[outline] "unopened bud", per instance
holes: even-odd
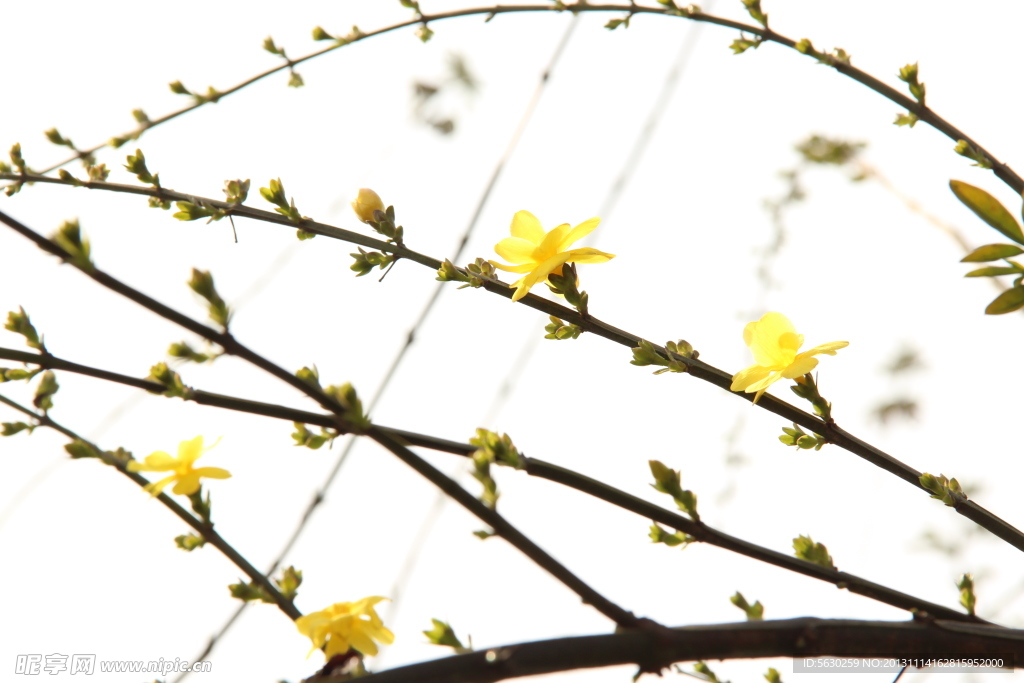
[[[361,188],[358,192],[357,198],[351,203],[353,210],[359,219],[364,223],[368,223],[374,220],[374,211],[384,211],[385,207],[377,193],[370,189],[366,188]]]

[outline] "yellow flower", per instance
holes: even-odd
[[[394,634],[386,628],[374,609],[374,605],[388,598],[374,596],[351,602],[336,603],[323,610],[305,615],[295,621],[298,631],[311,639],[313,646],[310,653],[326,645],[325,654],[328,660],[353,648],[365,655],[372,656],[378,654],[378,648],[374,640],[390,645],[394,640]]]
[[[757,392],[754,400],[755,404],[771,384],[782,378],[793,379],[810,372],[818,365],[818,359],[812,357],[819,354],[835,355],[837,350],[848,346],[849,342],[832,342],[820,345],[801,353],[797,353],[804,340],[804,336],[796,333],[792,324],[786,316],[777,312],[768,312],[759,320],[747,324],[743,332],[744,340],[754,355],[755,364],[735,374],[730,389],[734,391]]]
[[[159,481],[148,484],[144,488],[154,496],[158,495],[172,482],[177,482],[172,490],[174,494],[191,495],[200,489],[200,477],[224,479],[232,476],[226,469],[214,467],[193,468],[193,464],[204,452],[202,435],[188,441],[184,441],[179,444],[178,457],[174,458],[165,452],[157,451],[146,457],[144,461],[130,461],[127,465],[127,469],[132,472],[149,471],[155,472],[170,471],[174,473]]]
[[[517,288],[511,301],[517,301],[526,295],[533,286],[547,279],[550,274],[562,275],[562,265],[569,262],[582,263],[605,263],[616,256],[591,248],[566,249],[572,244],[592,232],[600,222],[600,218],[592,218],[570,229],[569,224],[562,224],[548,232],[544,231],[538,219],[528,211],[522,210],[514,215],[511,225],[511,236],[500,241],[495,247],[497,254],[514,265],[506,265],[491,261],[496,268],[509,272],[528,274],[513,284]]]
[[[384,211],[385,207],[380,197],[371,189],[365,188],[361,188],[358,192],[357,198],[350,203],[357,216],[362,222],[366,223],[374,220],[374,210]]]

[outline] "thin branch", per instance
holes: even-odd
[[[529,557],[579,595],[589,604],[622,627],[660,628],[653,622],[637,617],[602,596],[547,554],[498,514],[478,501],[455,483],[406,448],[404,443],[387,432],[371,426],[364,432],[397,456],[463,505],[497,532],[511,544]],[[339,401],[318,387],[295,376],[244,346],[227,333],[220,333],[177,312],[94,267],[86,267],[74,261],[69,253],[57,243],[42,236],[1,211],[0,221],[35,243],[44,250],[59,257],[93,280],[163,317],[220,345],[225,351],[243,359],[294,387],[334,414],[337,428],[353,431],[342,416],[346,411]]]
[[[760,546],[724,533],[701,522],[695,522],[683,516],[579,473],[533,458],[522,457],[528,474],[573,488],[653,521],[661,523],[692,536],[697,540],[772,565],[832,584],[858,594],[898,608],[908,610],[922,616],[926,614],[934,618],[974,623],[982,623],[980,618],[929,602],[848,573],[827,568],[805,560]]]
[[[643,14],[662,15],[713,24],[757,36],[764,41],[776,43],[795,50],[797,42],[765,27],[747,24],[699,12],[679,14],[666,7],[644,7],[633,4],[589,4],[582,1],[574,4],[565,4],[563,10],[556,5],[513,5],[472,8],[428,15],[419,15],[414,19],[394,24],[374,31],[348,36],[326,47],[263,72],[217,94],[216,98],[198,96],[193,104],[154,120],[121,137],[135,140],[147,130],[214,101],[218,101],[269,76],[348,45],[396,30],[454,18],[478,15],[486,15],[490,19],[500,14],[530,12],[555,12],[568,11],[575,14],[586,12],[622,12],[630,15]],[[841,60],[831,58],[829,65],[842,74],[862,84],[912,113],[954,141],[964,140],[991,162],[994,174],[1018,194],[1024,192],[1024,180],[972,138],[930,109],[871,75]],[[48,168],[44,172],[49,172],[108,146],[107,142],[86,150],[80,150],[76,155]]]
[[[826,437],[828,443],[838,446],[893,474],[921,490],[927,491],[919,481],[922,473],[838,427],[769,394],[764,394],[755,405]],[[257,356],[226,334],[219,333],[165,307],[97,270],[87,274],[103,284],[116,283],[111,288],[140,303],[147,300],[160,309],[151,309],[164,316],[163,310],[169,311],[170,319],[223,346],[229,352],[247,359],[304,392],[309,387],[304,382]],[[531,293],[519,300],[521,304],[577,325],[584,330],[629,348],[637,347],[643,338],[607,324],[590,315],[583,316],[577,311]],[[230,211],[236,215],[295,228],[296,224],[277,214],[168,190],[94,182],[82,184],[89,188],[203,202]],[[437,259],[363,235],[313,221],[302,221],[303,230],[391,253],[434,270],[442,265]],[[971,500],[956,500],[955,510],[1019,550],[1024,551],[1024,533]],[[663,347],[652,344],[659,353],[687,365],[687,374],[715,385],[742,399],[753,402],[754,394],[731,391],[732,375],[700,360],[671,354]],[[67,253],[55,244],[35,233],[0,211],[0,220],[48,251],[66,260]],[[501,281],[483,280],[483,288],[510,300],[515,290]],[[32,181],[69,185],[68,181],[31,175]],[[320,404],[333,412],[337,407],[328,396],[328,404]],[[0,178],[21,176],[0,173]]]
[[[278,608],[294,621],[302,615],[290,599],[284,596],[268,578],[254,567],[215,530],[212,524],[207,524],[194,516],[165,493],[161,493],[155,498],[203,537],[205,541],[219,550],[268,595],[273,599]],[[125,464],[108,456],[103,449],[53,420],[46,413],[40,414],[0,394],[0,402],[32,418],[41,426],[50,428],[73,440],[77,440],[87,444],[97,453],[102,461],[130,479],[142,489],[151,482],[137,473],[128,471]]]
[[[374,673],[374,683],[486,683],[514,678],[589,668],[635,664],[643,673],[658,673],[675,662],[776,657],[807,658],[826,656],[899,659],[913,656],[940,659],[956,656],[1003,659],[1004,667],[1011,668],[1024,657],[1024,631],[930,620],[899,622],[806,618],[679,627],[655,634],[632,630],[614,634],[563,638],[494,647],[474,653],[446,657]],[[342,683],[342,676],[332,675],[307,678],[308,683]]]
[[[484,504],[448,477],[411,451],[387,432],[371,427],[366,435],[388,450],[427,479],[446,494],[492,528],[497,535],[503,538],[581,597],[585,604],[589,604],[623,628],[640,628],[644,621],[604,597],[576,576],[514,527],[498,513]]]
[[[834,570],[739,539],[581,474],[538,459],[522,456],[526,474],[570,487],[642,516],[693,536],[697,540],[760,561],[832,584],[897,608],[937,618],[984,624],[982,619],[892,589],[848,573]],[[191,388],[195,403],[290,421],[336,428],[335,416],[205,392]],[[51,356],[0,348],[0,359],[14,360],[47,368],[73,372],[155,392],[164,389],[160,384],[81,365]],[[417,446],[464,457],[470,457],[477,449],[468,443],[383,426],[375,425],[374,429],[405,446]],[[456,483],[452,482],[442,489],[444,493]]]
[[[285,406],[208,392],[189,387],[192,391],[188,399],[198,404],[293,422],[299,422],[338,430],[339,426],[337,416],[297,409]],[[65,371],[92,377],[144,390],[156,394],[161,394],[166,388],[160,383],[146,379],[141,379],[72,362],[49,354],[41,354],[0,347],[0,359],[12,360],[48,369]],[[381,430],[409,445],[424,447],[439,451],[467,455],[476,449],[465,443],[456,442],[394,428],[377,426]],[[343,430],[340,434],[351,433]]]

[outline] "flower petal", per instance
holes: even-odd
[[[849,342],[841,341],[843,342],[831,342],[816,346],[809,350],[798,355],[798,357],[815,355],[819,354],[836,355],[837,350],[848,346]]]
[[[735,374],[730,389],[732,391],[748,391],[748,387],[761,381],[771,373],[771,370],[759,365],[753,365]]]
[[[746,393],[751,393],[756,391],[761,394],[772,384],[782,378],[782,371],[773,371],[762,379],[747,386],[745,390]]]
[[[178,460],[182,463],[191,463],[198,459],[203,453],[203,437],[200,435],[191,440],[183,441],[179,444],[178,455]]]
[[[174,469],[179,461],[163,451],[157,451],[146,457],[143,462],[133,461],[129,462],[128,467],[129,471],[139,472],[140,471],[166,471]]]
[[[574,243],[590,234],[599,224],[601,219],[596,216],[578,225],[568,232],[562,241],[558,246],[558,251],[564,251]]]
[[[171,475],[161,480],[146,485],[144,489],[150,492],[153,497],[159,496],[167,486],[176,479],[176,475]]]
[[[570,256],[569,252],[568,253],[556,254],[538,265],[528,274],[523,279],[519,285],[520,288],[525,287],[527,291],[540,282],[547,279],[554,271],[562,266]],[[517,292],[517,297],[522,298],[525,294],[521,295]]]
[[[500,256],[511,263],[516,264],[531,262],[535,262],[534,253],[538,246],[525,239],[518,237],[509,237],[503,239],[495,245],[494,250]]]
[[[561,251],[560,246],[568,233],[570,232],[570,227],[568,223],[564,223],[554,228],[546,234],[543,240],[538,246],[534,253],[534,260],[541,261],[551,257],[557,254]]]
[[[743,334],[744,340],[753,353],[756,364],[768,367],[781,368],[789,365],[797,355],[793,344],[798,341],[802,343],[802,337],[796,334],[795,329],[787,317],[777,312],[767,312],[760,320],[747,324]]]
[[[520,238],[529,242],[535,246],[539,245],[543,241],[545,234],[540,222],[530,211],[520,210],[513,217],[510,230],[513,237]]]
[[[492,260],[488,262],[496,268],[505,272],[522,273],[530,272],[537,265],[533,262],[516,265],[509,265],[501,264]]]
[[[191,495],[200,489],[200,476],[197,469],[185,474],[176,476],[178,480],[172,491],[174,494],[185,495]]]
[[[583,264],[604,263],[616,257],[614,254],[610,254],[593,248],[580,248],[567,252],[570,256],[566,262],[585,263]]]
[[[801,354],[794,362],[782,371],[782,377],[790,380],[808,373],[812,371],[818,364],[818,359],[809,355]]]

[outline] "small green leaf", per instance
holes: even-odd
[[[1019,255],[1024,254],[1024,250],[1014,245],[1004,244],[992,244],[979,247],[963,258],[960,262],[984,262],[993,261]]]
[[[1020,244],[1024,244],[1024,233],[1014,217],[1010,213],[998,200],[986,191],[961,181],[949,180],[949,186],[958,199],[989,225],[1007,237]]]
[[[997,315],[1012,312],[1024,307],[1024,287],[1015,286],[996,297],[985,309],[985,313],[991,315]]]
[[[964,277],[991,277],[1004,275],[1017,274],[1021,272],[1019,269],[1012,267],[1005,267],[991,266],[972,271],[966,274]]]

